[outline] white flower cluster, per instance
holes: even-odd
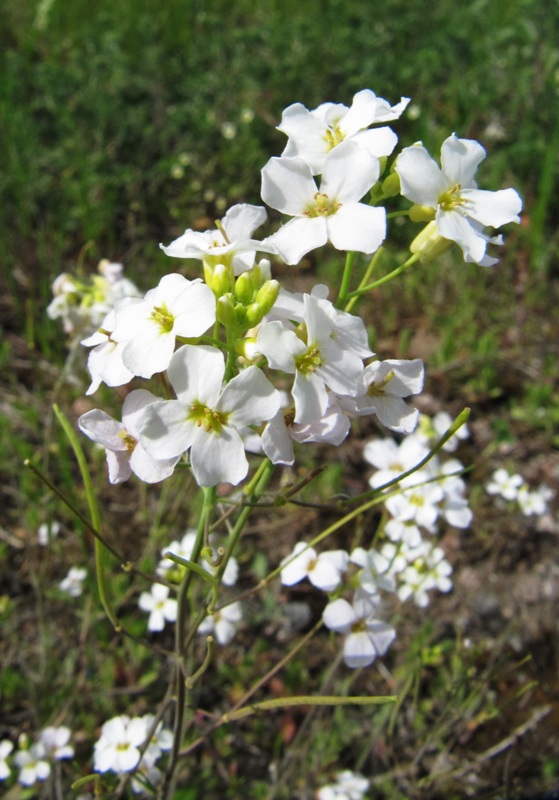
[[[98,274],[88,278],[79,277],[65,273],[58,276],[52,286],[54,297],[46,311],[50,319],[61,319],[66,333],[73,337],[96,329],[117,301],[125,297],[138,297],[140,293],[136,286],[128,279],[123,276],[123,266],[119,263],[110,262],[106,258],[98,264]]]
[[[369,787],[370,781],[361,775],[350,770],[344,770],[336,774],[336,779],[334,783],[325,786],[319,789],[316,796],[318,800],[362,800]]]
[[[103,773],[110,771],[120,774],[134,770],[134,777],[132,781],[132,788],[137,793],[143,792],[146,787],[155,787],[161,779],[161,773],[156,764],[163,753],[171,749],[173,739],[171,731],[163,727],[163,723],[159,722],[154,728],[155,718],[151,713],[140,717],[131,718],[125,715],[114,717],[103,724],[100,737],[94,747],[94,770]]]
[[[423,371],[421,361],[374,360],[363,321],[330,303],[327,287],[318,286],[306,294],[291,294],[272,278],[269,260],[255,261],[257,251],[281,257],[288,264],[296,264],[304,254],[330,241],[336,249],[373,254],[385,238],[386,212],[378,203],[400,191],[414,203],[412,220],[427,214],[429,246],[414,247],[424,261],[430,249],[456,242],[463,248],[466,259],[488,264],[484,249],[489,239],[482,226],[517,221],[522,202],[515,191],[480,192],[472,178],[485,153],[478,143],[451,137],[444,143],[441,171],[419,145],[405,149],[395,162],[395,171],[382,181],[382,172],[397,143],[396,134],[382,123],[398,119],[410,101],[404,97],[394,107],[368,89],[357,93],[350,107],[328,102],[311,111],[296,103],[285,110],[278,128],[289,137],[282,157],[271,159],[262,170],[262,197],[268,205],[292,217],[263,242],[252,237],[266,218],[265,208],[246,204],[234,205],[212,231],[198,232],[190,229],[162,250],[173,258],[202,260],[204,279],[189,280],[177,273],[167,275],[143,297],[121,297],[105,315],[99,329],[81,343],[92,348],[87,362],[92,381],[87,394],[93,394],[102,382],[114,387],[163,372],[175,396],[162,400],[144,389],[135,389],[125,399],[121,423],[96,409],[80,417],[80,430],[107,450],[110,482],[117,483],[134,474],[150,484],[167,478],[179,462],[188,463],[198,485],[237,484],[248,475],[247,449],[262,451],[274,464],[293,464],[293,442],[324,442],[339,445],[349,433],[351,417],[375,412],[382,423],[396,432],[410,433],[418,416],[403,400],[422,389]],[[285,401],[278,389],[292,386]]]
[[[486,490],[489,494],[500,497],[508,501],[516,501],[521,511],[524,516],[541,516],[547,512],[549,502],[555,494],[547,485],[543,484],[532,491],[521,475],[512,473],[503,468],[499,468],[493,474],[491,479],[486,485]]]
[[[59,727],[49,726],[40,731],[36,740],[30,744],[26,735],[22,734],[19,739],[19,748],[12,756],[13,744],[10,740],[5,739],[0,742],[0,780],[6,780],[11,774],[11,766],[7,759],[13,760],[13,764],[19,769],[18,782],[26,787],[31,787],[38,781],[45,781],[50,776],[53,762],[73,758],[74,750],[70,743],[71,733],[70,729],[64,726]]]
[[[389,541],[381,548],[381,553],[390,563],[389,571],[396,579],[398,596],[403,602],[411,597],[417,606],[424,607],[429,603],[428,591],[434,588],[445,592],[450,590],[452,585],[450,578],[452,568],[445,558],[442,549],[434,544],[432,538],[441,522],[460,528],[467,528],[472,521],[472,513],[467,501],[465,484],[460,475],[464,467],[455,457],[444,460],[438,455],[433,457],[424,465],[389,489],[384,504],[390,516],[382,530]],[[445,412],[441,412],[431,419],[422,415],[417,431],[405,437],[399,445],[392,439],[375,440],[367,443],[363,452],[365,459],[377,469],[369,481],[372,488],[380,488],[404,473],[417,467],[428,455],[431,448],[450,425],[451,419]],[[454,451],[459,439],[469,435],[465,426],[444,444],[443,451]]]
[[[154,584],[149,592],[144,592],[140,595],[139,602],[140,609],[149,613],[148,630],[154,632],[163,630],[166,622],[175,622],[177,614],[177,601],[169,596],[170,588],[162,584]],[[162,550],[162,556],[156,571],[159,576],[172,583],[180,584],[186,568],[170,559],[168,553],[186,560],[191,560],[197,533],[193,530],[187,530],[181,540],[175,540]],[[198,628],[199,634],[214,634],[219,644],[226,645],[232,640],[243,615],[240,602],[233,602],[216,611],[213,615],[206,617]],[[215,574],[222,554],[215,538],[210,537],[209,551],[206,558],[202,558],[200,565],[211,575]],[[231,587],[236,583],[239,569],[237,560],[231,555],[220,580],[223,585]]]

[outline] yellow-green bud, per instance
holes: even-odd
[[[217,298],[231,291],[233,287],[234,277],[233,269],[230,263],[217,262],[212,258],[211,260],[205,258],[203,262],[204,275],[204,279],[207,284],[212,290]]]
[[[243,272],[236,280],[234,290],[235,298],[245,305],[247,305],[253,300],[254,292],[254,288],[252,278],[250,272]]]
[[[260,323],[266,312],[262,308],[258,303],[253,303],[246,307],[245,311],[245,315],[246,323],[249,327],[253,327]]]
[[[256,295],[255,301],[263,310],[263,315],[267,314],[273,307],[278,297],[280,289],[280,283],[276,280],[268,280],[261,286]]]
[[[410,245],[411,252],[419,255],[421,263],[428,263],[434,260],[452,246],[452,241],[444,238],[439,234],[436,223],[431,220],[416,237]]]
[[[251,362],[260,357],[260,354],[256,348],[256,337],[246,337],[235,342],[235,350],[239,356],[240,356]]]
[[[400,178],[397,172],[392,172],[382,183],[383,194],[387,197],[391,197],[399,195],[401,190]]]
[[[227,328],[231,328],[236,326],[237,322],[234,303],[230,294],[226,294],[218,298],[216,308],[216,316],[219,322]]]
[[[416,222],[428,222],[435,219],[436,211],[431,207],[427,206],[423,206],[415,204],[410,208],[409,213],[409,217],[411,221]]]

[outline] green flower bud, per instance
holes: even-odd
[[[216,310],[216,316],[219,322],[224,325],[225,328],[232,328],[236,326],[237,322],[234,303],[230,294],[226,294],[219,297],[217,301]]]
[[[409,217],[411,221],[416,222],[428,222],[435,219],[436,210],[428,206],[414,205],[409,209]]]
[[[401,190],[400,178],[397,172],[392,172],[382,183],[383,194],[387,197],[391,197],[399,195]]]
[[[278,297],[280,289],[280,283],[276,280],[268,280],[261,286],[256,295],[255,301],[263,310],[263,315],[267,314],[273,307]]]
[[[245,305],[247,305],[252,302],[254,295],[254,288],[250,272],[245,272],[240,274],[235,282],[234,293],[237,300]]]
[[[452,246],[452,242],[440,236],[435,222],[431,220],[416,237],[410,245],[411,252],[419,255],[421,263],[428,263],[434,260]]]

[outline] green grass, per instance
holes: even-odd
[[[45,318],[53,278],[63,270],[93,272],[102,256],[124,261],[128,275],[144,290],[176,266],[157,248],[191,227],[205,229],[235,201],[259,202],[260,170],[269,157],[281,154],[286,138],[274,129],[287,105],[298,100],[311,108],[327,100],[347,103],[365,86],[394,103],[403,95],[412,97],[412,110],[394,125],[404,146],[421,139],[435,155],[449,133],[480,139],[490,156],[480,169],[480,186],[493,189],[514,185],[526,201],[522,227],[508,230],[501,264],[490,270],[463,264],[455,251],[438,264],[410,269],[403,280],[376,290],[361,306],[376,350],[383,357],[426,357],[428,401],[456,413],[468,403],[481,445],[469,448],[477,482],[472,491],[480,526],[459,541],[457,567],[490,551],[497,562],[513,529],[525,549],[547,547],[545,536],[489,509],[480,482],[505,461],[527,470],[534,485],[552,471],[558,443],[557,306],[556,154],[558,142],[559,8],[539,0],[415,1],[271,0],[267,3],[182,0],[61,1],[5,0],[0,25],[0,289],[0,482],[2,503],[0,613],[5,643],[0,650],[3,718],[0,739],[68,719],[80,734],[77,759],[66,772],[78,778],[103,720],[116,713],[144,713],[158,705],[169,666],[148,646],[116,637],[102,614],[91,574],[86,595],[74,604],[56,589],[71,565],[91,562],[92,541],[84,528],[22,464],[30,457],[83,512],[87,505],[73,456],[49,409],[58,401],[73,422],[84,409],[85,370],[83,352],[78,356],[77,383],[59,379],[67,355],[60,325]],[[460,797],[461,781],[452,773],[524,721],[521,682],[553,672],[543,660],[516,668],[517,657],[498,634],[489,645],[478,630],[470,647],[445,613],[445,597],[436,604],[433,623],[425,624],[424,612],[411,611],[386,669],[354,676],[340,670],[332,677],[335,692],[401,691],[402,707],[394,719],[388,707],[366,717],[354,710],[277,713],[221,729],[186,765],[176,800],[209,797],[306,798],[340,768],[357,767],[376,775],[375,798]],[[103,455],[87,447],[90,467],[108,530],[123,555],[151,571],[162,546],[196,521],[196,510],[179,490],[184,473],[161,487],[107,487]],[[202,709],[226,709],[282,655],[274,636],[282,627],[282,599],[272,594],[249,608],[249,628],[226,655],[219,653],[196,700]],[[325,517],[280,508],[261,517],[243,540],[242,570],[262,577],[277,564],[284,537],[324,524]],[[295,658],[270,686],[279,695],[318,689],[336,652],[334,637],[327,636]],[[344,479],[362,490],[368,473],[356,448],[344,447],[339,460],[305,490],[313,502],[344,490]],[[110,588],[129,631],[145,639],[145,619],[137,610],[137,594],[147,586],[114,566]],[[298,286],[339,280],[341,266],[330,258],[280,272]],[[513,766],[533,787],[557,775],[557,762],[536,749],[525,762]],[[47,552],[35,543],[38,524],[56,517],[64,530]],[[394,223],[396,246],[379,266],[379,276],[406,258],[408,240]],[[479,790],[499,786],[501,761],[483,780],[477,770]],[[119,404],[112,392],[100,390],[94,400],[109,412]],[[367,538],[374,516],[357,523],[351,535]],[[308,463],[287,474],[294,483],[305,478]],[[293,731],[302,724],[306,734],[293,744]]]

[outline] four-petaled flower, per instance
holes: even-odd
[[[191,468],[199,486],[213,486],[226,481],[236,486],[246,475],[249,470],[243,440],[239,431],[252,425],[257,425],[274,417],[280,407],[280,395],[258,367],[250,366],[224,386],[225,364],[223,354],[214,347],[184,345],[174,355],[168,369],[169,380],[177,395],[177,400],[161,401],[148,405],[138,419],[142,445],[154,459],[175,459],[190,449]]]
[[[371,207],[360,201],[378,180],[380,168],[378,160],[352,141],[337,146],[326,161],[319,190],[306,163],[300,158],[271,158],[262,171],[262,197],[268,205],[293,218],[268,239],[287,264],[297,264],[306,253],[330,241],[336,249],[354,251],[370,254],[376,251],[385,238],[386,218],[384,209]]]
[[[441,169],[421,144],[404,148],[396,161],[395,169],[400,178],[402,195],[414,203],[434,210],[434,221],[439,237],[456,242],[463,250],[465,261],[491,267],[497,260],[486,255],[487,244],[490,240],[482,231],[483,226],[499,227],[507,223],[520,221],[519,214],[522,208],[522,200],[514,189],[507,189],[494,192],[479,190],[473,176],[486,154],[484,148],[474,140],[460,139],[454,133],[444,141],[441,151]]]

